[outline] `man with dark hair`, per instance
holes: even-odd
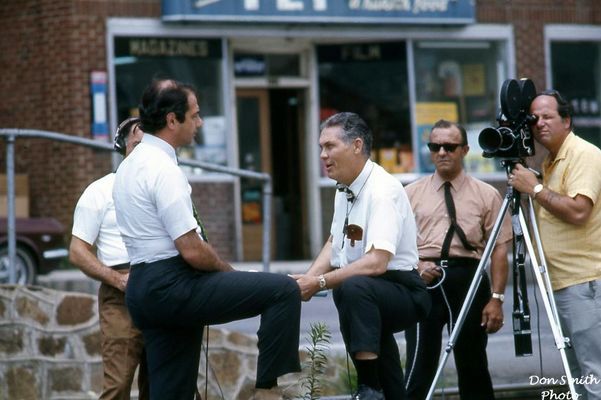
[[[306,274],[294,276],[300,287],[303,300],[307,301],[319,290],[333,288],[333,296],[339,315],[341,333],[357,372],[359,388],[352,398],[356,400],[404,399],[405,395],[399,351],[393,334],[408,328],[424,317],[429,309],[429,299],[424,285],[415,269],[417,263],[416,228],[409,202],[401,183],[370,159],[372,135],[365,122],[356,114],[346,112],[333,115],[322,124],[320,138],[321,158],[329,177],[337,181],[339,190],[336,195],[334,214],[329,238]]]
[[[277,274],[234,271],[197,232],[198,222],[194,216],[188,180],[177,164],[176,149],[190,144],[202,124],[196,94],[192,87],[174,81],[168,88],[158,89],[153,84],[144,92],[140,106],[141,127],[146,133],[142,142],[118,169],[113,193],[117,214],[117,221],[132,263],[126,298],[127,305],[133,319],[144,335],[150,379],[150,390],[152,399],[193,399],[198,370],[203,327],[208,324],[220,324],[261,314],[261,325],[258,332],[259,350],[256,389],[269,389],[277,385],[277,378],[285,373],[300,371],[298,350],[300,314],[300,291],[292,278]]]
[[[543,179],[541,183],[531,171],[518,163],[509,176],[509,183],[519,192],[530,195],[535,202],[542,244],[560,320],[564,334],[571,339],[572,347],[565,349],[572,376],[585,384],[576,386],[576,391],[583,396],[578,398],[601,399],[601,234],[601,149],[577,136],[572,131],[572,114],[570,104],[555,90],[541,92],[531,103],[530,112],[538,118],[533,128],[534,138],[549,152],[543,162]]]
[[[142,333],[133,325],[125,303],[125,289],[129,275],[129,258],[117,226],[112,191],[116,173],[111,173],[89,185],[82,194],[75,209],[70,250],[70,261],[81,269],[88,276],[101,282],[98,294],[98,301],[103,367],[103,387],[100,399],[126,400],[130,398],[131,386],[137,366],[140,365],[138,376],[139,399],[149,399],[147,372]],[[138,126],[139,118],[128,118],[118,127],[114,141],[115,150],[125,156],[129,155],[136,145],[140,143],[143,134]]]
[[[431,285],[430,295],[432,302],[432,309],[427,319],[406,331],[407,349],[407,366],[406,385],[409,399],[424,400],[433,381],[441,352],[442,330],[445,325],[451,330],[456,321],[501,207],[502,199],[498,191],[490,185],[467,175],[463,168],[463,159],[469,150],[465,129],[461,125],[440,119],[431,130],[428,146],[432,161],[436,168],[434,174],[423,178],[407,186],[407,191],[415,216],[418,228],[419,274],[426,283]],[[507,277],[507,243],[511,238],[510,220],[506,218],[491,256],[492,294],[488,277],[484,275],[460,332],[453,352],[457,370],[460,395],[462,399],[493,399],[494,395],[488,367],[486,350],[488,333],[494,333],[502,327],[503,321],[502,305]]]

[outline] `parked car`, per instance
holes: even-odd
[[[57,268],[63,258],[68,255],[64,236],[65,230],[62,224],[53,218],[16,218],[16,269],[17,283],[22,285],[35,283],[37,275],[47,273]],[[10,266],[8,252],[7,217],[0,217],[0,284],[9,283]]]

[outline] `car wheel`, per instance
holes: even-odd
[[[16,284],[23,285],[32,284],[35,282],[36,274],[36,264],[33,257],[31,255],[24,247],[17,246],[16,251]],[[8,247],[5,245],[0,248],[0,284],[8,284],[10,275],[10,265],[8,253]]]

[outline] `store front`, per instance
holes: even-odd
[[[574,112],[574,117],[573,121],[575,133],[601,148],[601,26],[549,25],[545,28],[545,46],[548,59],[547,66],[548,87],[556,89],[571,102]]]
[[[379,11],[368,20],[364,11],[354,18],[341,10],[328,8],[332,1],[289,1],[265,2],[245,0],[234,10],[219,9],[219,2],[208,2],[204,9],[222,13],[197,14],[204,8],[163,10],[163,20],[114,18],[108,20],[109,89],[112,124],[134,113],[143,87],[155,76],[168,76],[194,84],[199,91],[201,110],[205,124],[194,144],[178,155],[220,164],[270,173],[273,178],[273,260],[309,259],[317,254],[328,234],[334,184],[321,170],[318,142],[320,121],[339,111],[354,111],[366,119],[374,134],[373,159],[404,182],[410,182],[420,174],[432,171],[425,143],[431,125],[440,118],[459,121],[467,127],[471,150],[466,162],[467,170],[488,180],[504,179],[494,160],[481,158],[477,137],[482,128],[495,124],[499,89],[504,80],[516,76],[511,25],[474,24],[470,1],[449,2],[462,9],[463,15],[456,9],[402,13]],[[233,219],[237,259],[256,260],[260,259],[261,213],[260,186],[253,182],[198,170],[188,170],[194,189],[208,182],[220,184],[224,191],[234,191],[236,198]],[[292,24],[282,8],[305,6]],[[328,15],[327,24],[316,24],[314,19],[324,8],[339,17]],[[240,14],[246,6],[265,13],[241,18]],[[263,3],[278,7],[282,9],[262,9]],[[378,4],[387,2],[357,2],[347,4]],[[418,3],[397,1],[391,4]]]

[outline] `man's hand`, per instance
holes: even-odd
[[[484,308],[482,314],[481,326],[484,327],[487,333],[495,333],[502,327],[504,323],[504,319],[502,307],[502,302],[497,299],[492,298]]]
[[[295,279],[300,289],[302,301],[307,301],[311,299],[315,293],[316,293],[320,290],[318,277],[312,275],[302,274],[292,274],[288,275]]]
[[[118,275],[120,275],[117,281],[117,285],[116,288],[123,292],[125,292],[129,276],[129,272],[121,274]]]
[[[509,175],[508,183],[518,191],[522,193],[530,195],[534,195],[533,190],[534,188],[539,182],[536,176],[533,172],[526,168],[522,165],[518,163]]]
[[[442,274],[439,266],[436,266],[433,262],[429,261],[421,261],[421,259],[418,263],[418,271],[420,276],[425,283],[429,284],[436,279],[441,277]]]

